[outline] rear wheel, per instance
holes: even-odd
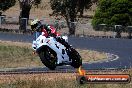
[[[55,52],[48,47],[48,48],[43,49],[45,50],[41,50],[40,54],[39,52],[39,56],[43,64],[51,70],[55,70],[56,66],[57,59],[56,54]]]
[[[72,48],[70,53],[70,57],[72,60],[71,66],[73,66],[75,68],[79,68],[82,64],[82,59],[78,52],[74,49]]]

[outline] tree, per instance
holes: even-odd
[[[30,12],[32,5],[37,5],[41,3],[41,0],[18,0],[20,5],[20,10],[21,10],[20,14],[20,18],[25,18],[29,19]]]
[[[132,1],[130,0],[99,0],[98,8],[97,9],[93,18],[92,23],[93,26],[96,31],[97,29],[102,31],[102,29],[99,29],[97,28],[99,24],[107,24],[108,26],[121,25],[125,27],[129,25],[132,25]],[[118,35],[120,35],[121,31],[125,30],[123,28],[119,30],[115,29],[111,31],[113,31],[117,32]],[[110,29],[107,29],[107,31],[110,31]]]
[[[92,5],[92,4],[97,2],[99,0],[79,0],[78,5],[78,12],[80,12],[80,15],[82,18],[84,11],[85,10],[89,9]]]
[[[78,12],[80,12],[80,15],[82,18],[83,14],[83,13],[85,9],[90,9],[88,8],[92,6],[92,1],[90,0],[78,0]]]
[[[56,15],[62,15],[65,19],[67,23],[69,29],[69,33],[70,35],[74,35],[75,33],[75,23],[78,11],[81,11],[83,7],[80,7],[84,4],[82,4],[84,0],[50,0],[51,9],[53,10],[53,14]],[[93,0],[89,0],[87,1],[91,1]],[[87,4],[89,4],[88,2]]]
[[[15,5],[16,1],[14,0],[0,0],[0,16],[2,13],[2,11],[4,11]]]
[[[20,14],[19,18],[20,26],[20,30],[26,29],[24,28],[23,27],[23,22],[21,21],[24,21],[20,19],[22,18],[26,18],[27,19],[26,23],[27,21],[26,25],[27,24],[29,19],[30,11],[32,7],[32,5],[37,5],[41,3],[41,0],[18,0],[20,5]],[[25,22],[24,23],[25,25]]]
[[[65,19],[67,23],[69,30],[70,35],[75,34],[75,26],[74,24],[76,17],[77,10],[76,12],[77,1],[75,0],[50,0],[52,11],[53,9],[53,14],[56,15],[62,15]]]

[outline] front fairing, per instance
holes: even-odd
[[[46,37],[41,35],[36,39],[36,49],[37,49],[42,46],[47,44],[46,43],[45,40],[46,42]]]
[[[36,50],[38,45],[36,40],[37,40],[42,33],[40,32],[35,31],[33,34],[33,38],[32,47],[35,51]]]

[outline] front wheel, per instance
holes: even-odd
[[[82,59],[78,52],[74,49],[72,48],[70,53],[70,57],[72,60],[71,66],[73,66],[75,68],[79,68],[82,64]]]
[[[54,51],[49,48],[44,48],[46,49],[42,50],[41,51],[39,54],[39,56],[43,64],[51,70],[55,70],[56,66],[56,62],[57,58],[56,60],[56,55]]]

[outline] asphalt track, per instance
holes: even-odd
[[[119,56],[119,59],[111,61],[104,62],[92,63],[85,63],[83,64],[83,68],[87,70],[94,69],[113,69],[111,68],[118,69],[127,68],[131,68],[132,64],[132,40],[126,39],[118,39],[110,38],[112,39],[104,38],[90,38],[78,37],[80,38],[74,37],[69,37],[69,44],[73,45],[74,48],[78,48],[94,50],[104,52],[111,53]],[[16,41],[23,42],[32,42],[33,37],[32,35],[22,34],[3,33],[0,32],[0,40]],[[48,70],[47,68],[43,67],[36,67],[38,68],[21,69],[21,68],[16,70],[25,70],[23,71],[28,70],[29,72],[29,70],[33,71],[32,70],[36,71],[37,69],[37,71]],[[68,69],[66,70],[71,69],[69,70],[74,69],[71,66],[61,66],[56,68],[58,69],[56,70],[63,70]]]

